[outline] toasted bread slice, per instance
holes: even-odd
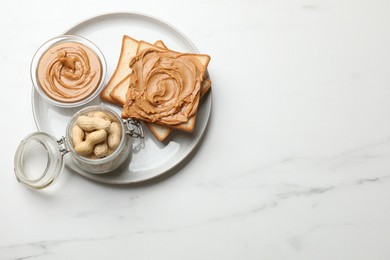
[[[121,105],[122,106],[125,104],[126,100],[126,94],[129,87],[130,81],[130,74],[129,74],[119,82],[113,89],[110,94],[110,97],[117,103]]]
[[[126,95],[130,82],[130,73],[122,79],[117,85],[113,87],[110,93],[109,92],[110,97],[115,103],[123,106],[125,104],[126,100]],[[146,124],[151,131],[159,141],[161,141],[165,140],[168,135],[172,132],[171,128],[156,124],[152,123],[146,123]],[[133,50],[138,48],[138,46],[139,42],[134,40],[134,41],[128,43],[127,47]],[[163,41],[159,40],[155,42],[155,45],[162,48],[167,48],[163,42]],[[131,56],[130,59],[132,58]]]
[[[203,80],[206,74],[207,66],[210,60],[210,56],[201,54],[193,54],[179,53],[174,51],[161,48],[155,46],[147,42],[141,41],[138,47],[137,54],[143,51],[148,50],[155,50],[161,52],[168,52],[173,53],[182,57],[190,59],[192,63],[196,66],[197,70],[197,77]],[[190,120],[186,122],[181,124],[180,130],[192,132],[195,124],[196,114],[196,109],[197,111],[198,104],[200,97],[200,91],[201,85],[198,85],[197,96],[195,100],[193,101],[194,103],[193,111],[189,114],[193,114]],[[127,116],[147,121],[147,120],[131,108],[132,104],[125,104],[123,113],[122,114],[123,116]],[[177,128],[179,129],[177,125],[167,125],[163,122],[170,122],[165,119],[157,119],[155,123],[163,124],[171,128]]]
[[[139,45],[138,41],[126,35],[123,37],[121,55],[117,68],[114,73],[112,77],[106,87],[105,91],[104,100],[119,105],[124,105],[126,101],[126,95],[130,82],[130,76],[131,70],[128,66],[126,60],[130,60],[134,55],[135,57]],[[159,141],[164,141],[168,135],[174,130],[167,126],[161,125],[154,123],[150,123],[146,122],[146,124],[150,129],[151,131]],[[178,126],[177,128],[183,131],[191,132],[193,130],[195,123],[195,116],[187,122]],[[200,92],[201,98],[209,90],[211,86],[211,82],[209,79],[205,79],[202,83]],[[154,43],[154,45],[164,49],[168,49],[163,42],[160,40]],[[127,72],[129,73],[123,78],[119,78]],[[122,112],[123,118],[128,116]],[[108,92],[109,93],[109,97],[105,94]],[[115,86],[114,83],[118,83]]]
[[[101,99],[107,102],[113,103],[114,104],[118,104],[110,95],[111,92],[116,85],[128,75],[132,72],[129,66],[129,62],[132,57],[136,55],[137,50],[138,46],[138,41],[126,35],[124,35],[122,40],[122,44],[121,51],[117,66],[114,72],[109,81],[105,87],[100,94]]]

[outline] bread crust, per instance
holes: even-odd
[[[131,70],[128,65],[128,61],[129,57],[133,57],[136,53],[138,46],[138,41],[130,37],[131,36],[124,35],[122,39],[122,43],[121,50],[117,66],[113,74],[103,90],[101,91],[100,96],[101,99],[107,102],[119,105],[117,101],[112,98],[110,94],[114,88],[125,76],[130,74]],[[137,46],[133,45],[137,42]]]

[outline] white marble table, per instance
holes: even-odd
[[[390,4],[386,1],[316,1],[312,0],[250,1],[91,1],[16,1],[4,0],[0,12],[0,70],[2,79],[0,101],[1,127],[0,144],[0,259],[377,259],[390,259],[390,75]],[[200,147],[185,166],[163,179],[140,185],[116,186],[96,183],[65,169],[60,179],[53,187],[39,192],[28,189],[17,182],[13,173],[13,157],[19,140],[36,129],[31,109],[29,67],[32,56],[41,43],[86,18],[103,13],[116,11],[137,11],[158,17],[176,26],[194,42],[200,51],[212,55],[209,71],[213,81],[213,110],[208,130]]]

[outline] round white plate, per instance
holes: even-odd
[[[83,171],[74,164],[69,156],[65,155],[66,166],[82,176],[102,183],[121,184],[135,183],[149,180],[170,171],[174,171],[177,166],[184,161],[198,145],[206,129],[211,111],[211,90],[202,100],[198,110],[196,126],[193,133],[186,133],[174,130],[164,142],[159,142],[144,125],[145,137],[142,141],[133,139],[133,153],[132,158],[117,170],[106,174],[96,175]],[[78,24],[67,30],[64,34],[78,35],[87,38],[96,44],[105,56],[107,64],[107,78],[109,79],[116,67],[118,61],[123,35],[125,34],[139,40],[145,40],[149,42],[154,42],[158,40],[163,40],[167,47],[173,50],[182,52],[199,53],[192,42],[182,33],[172,26],[158,19],[147,15],[136,13],[112,13],[91,18]],[[34,117],[38,130],[59,138],[65,135],[66,126],[73,114],[82,108],[61,108],[53,106],[43,100],[39,94],[33,88],[32,97],[32,104]],[[111,108],[121,114],[121,108],[104,102],[97,98],[84,106],[100,104]]]

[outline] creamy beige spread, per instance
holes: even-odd
[[[155,122],[167,125],[175,125],[187,122],[196,112],[198,107],[200,95],[200,85],[204,75],[198,71],[199,64],[197,59],[193,55],[187,54],[182,54],[170,51],[160,51],[152,49],[146,49],[133,58],[130,62],[130,67],[133,73],[127,94],[124,108],[128,116],[150,122]]]
[[[58,101],[67,103],[80,101],[91,95],[99,86],[102,76],[102,66],[99,57],[89,48],[81,43],[73,42],[62,42],[51,47],[43,54],[39,62],[37,73],[40,88],[51,98]]]

